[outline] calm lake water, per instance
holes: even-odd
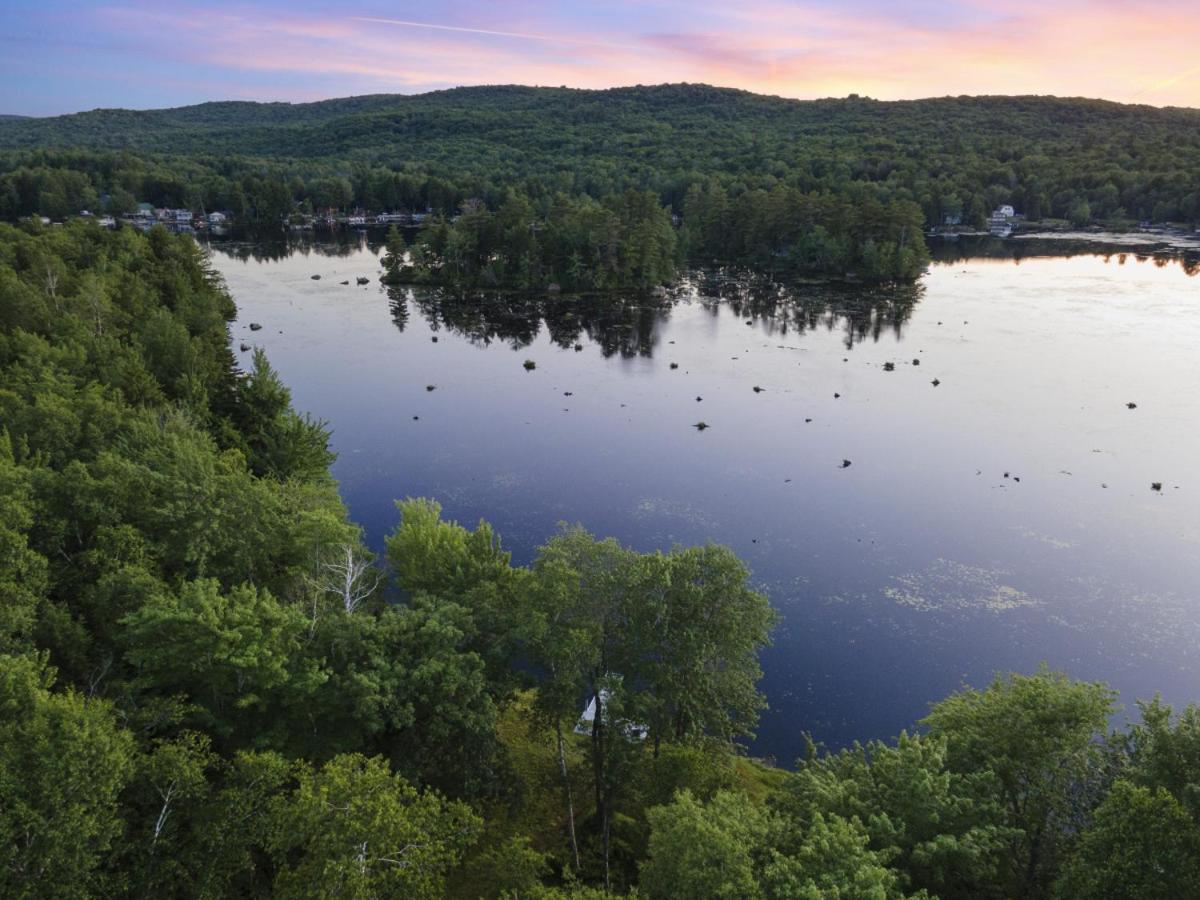
[[[565,520],[643,550],[714,540],[734,547],[784,618],[763,661],[769,704],[752,751],[789,763],[802,751],[802,730],[831,746],[894,734],[922,717],[929,703],[967,683],[981,687],[997,670],[1033,671],[1042,660],[1079,678],[1106,680],[1121,691],[1126,708],[1158,691],[1175,704],[1200,698],[1200,284],[1194,264],[1121,254],[1063,256],[1069,247],[1022,243],[950,247],[914,290],[782,288],[731,276],[697,275],[668,300],[513,299],[492,296],[452,302],[423,289],[389,294],[377,284],[379,246],[354,237],[351,243],[291,246],[214,243],[212,257],[240,308],[232,339],[262,346],[291,388],[295,406],[331,423],[342,495],[376,549],[397,521],[394,498],[429,495],[464,525],[488,518],[520,564]]]

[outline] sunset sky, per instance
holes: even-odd
[[[572,0],[556,3],[456,0],[439,2],[278,0],[258,3],[119,0],[108,3],[0,0],[0,113],[47,115],[101,107],[152,108],[221,99],[300,101],[378,92],[412,93],[460,85],[511,83],[596,88],[643,83],[703,82],[798,98],[841,96],[853,92],[883,99],[965,94],[1057,94],[1161,105],[1200,106],[1200,18],[1196,0],[956,0],[842,0]]]

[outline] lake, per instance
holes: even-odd
[[[425,288],[388,292],[378,284],[378,242],[353,234],[335,243],[213,243],[211,256],[240,308],[232,340],[264,347],[292,391],[294,406],[330,422],[341,493],[375,549],[397,522],[393,499],[429,495],[462,524],[490,520],[519,564],[562,522],[576,522],[643,551],[711,540],[732,546],[783,618],[762,659],[768,702],[752,752],[789,764],[803,749],[801,732],[834,747],[910,729],[932,702],[967,683],[982,687],[997,670],[1032,671],[1043,661],[1078,678],[1105,680],[1121,691],[1127,714],[1158,690],[1171,703],[1200,699],[1200,290],[1196,262],[1079,244],[1014,241],[948,245],[918,286],[900,289],[771,284],[766,278],[696,272],[666,299],[478,296],[453,302]]]

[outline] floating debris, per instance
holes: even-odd
[[[415,415],[412,417],[413,421],[417,421],[419,420],[419,416]]]
[[[251,349],[251,345],[244,342],[240,344],[240,348],[241,352],[246,352]]]
[[[969,566],[950,560],[938,559],[923,571],[892,577],[893,584],[884,590],[884,596],[896,603],[921,612],[1001,613],[1016,609],[1042,606],[1041,601],[1006,583],[1006,579],[1011,573],[1001,569],[988,569]]]
[[[1157,492],[1161,492],[1162,488],[1162,482],[1151,482],[1151,490]]]
[[[348,285],[350,284],[349,280],[344,280],[339,283],[342,285]]]
[[[564,396],[568,397],[573,396],[573,392],[569,391],[564,391]]]
[[[310,276],[312,280],[320,280],[322,276],[319,274],[315,274],[311,276]]]
[[[536,369],[536,363],[533,359],[528,359],[524,361],[523,365],[526,370],[529,371]]]
[[[702,402],[702,399],[704,399],[700,396],[698,396],[695,398],[696,402]]]
[[[706,422],[700,421],[693,426],[698,430],[702,431],[710,427]]]
[[[250,331],[259,331],[264,327],[259,323],[253,322],[249,324]]]
[[[668,367],[672,370],[675,370],[679,368],[679,364],[675,362],[671,362]]]
[[[894,363],[889,361],[884,363],[883,367],[884,371],[894,371],[895,366]]]
[[[429,384],[425,386],[427,392],[431,392],[435,390],[437,385]]]
[[[847,459],[843,459],[839,467],[839,468],[844,469],[850,467],[853,463]]]
[[[920,359],[915,357],[912,361],[912,365],[915,366],[919,366],[920,364]]]
[[[361,276],[356,279],[358,285],[365,285],[369,284],[370,280],[368,277],[363,277]]]
[[[1126,405],[1128,409],[1132,410],[1137,408],[1137,403],[1135,402],[1127,402]]]
[[[583,345],[580,343],[576,343],[574,346],[574,351],[577,352],[581,352],[583,349]]]
[[[931,384],[935,387],[939,386],[941,382],[940,381],[940,380],[936,378],[932,380]]]
[[[833,396],[836,399],[840,398],[840,393],[835,392]]]
[[[810,423],[813,421],[812,418],[806,418],[804,419],[805,423]]]
[[[759,386],[755,385],[752,389],[755,393],[760,393],[764,391],[765,389]]]
[[[438,343],[439,338],[437,338],[439,337],[435,335],[431,337],[431,341],[434,343]]]

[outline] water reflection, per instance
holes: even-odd
[[[1200,274],[1200,243],[1183,235],[1160,235],[1146,233],[1130,235],[1102,235],[1052,238],[1048,236],[1001,239],[993,237],[964,236],[956,239],[935,239],[931,241],[931,254],[935,263],[951,264],[983,259],[1005,260],[1020,264],[1023,260],[1051,257],[1101,256],[1106,262],[1114,259],[1121,266],[1132,258],[1138,262],[1150,261],[1158,268],[1178,265],[1189,278]]]
[[[410,322],[410,308],[423,318],[431,331],[447,330],[481,347],[498,341],[518,350],[535,342],[544,323],[553,344],[568,349],[586,340],[598,346],[604,357],[652,357],[659,342],[658,333],[679,304],[697,304],[715,316],[723,306],[744,320],[764,325],[767,334],[781,338],[814,330],[843,331],[846,348],[868,339],[877,342],[885,332],[899,338],[923,292],[922,285],[871,286],[784,283],[741,270],[689,271],[672,289],[659,295],[645,294],[522,294],[485,291],[463,293],[424,288],[398,287],[388,289],[390,313],[398,329],[403,332]]]
[[[343,231],[315,233],[311,231],[257,233],[242,231],[232,231],[226,237],[210,236],[202,240],[214,252],[241,262],[277,262],[294,257],[347,258],[367,250],[378,255],[383,249],[385,235],[382,231],[342,230]],[[414,229],[407,237],[415,236]]]
[[[733,546],[784,617],[762,665],[769,703],[754,750],[792,760],[804,729],[830,745],[893,734],[925,713],[927,701],[1006,669],[1029,671],[1043,660],[1078,677],[1110,680],[1131,701],[1160,691],[1174,704],[1199,697],[1200,509],[1194,502],[1200,446],[1200,393],[1179,387],[1197,383],[1200,319],[1195,280],[1147,247],[1053,259],[1034,246],[1018,260],[1012,239],[951,264],[952,247],[915,289],[788,283],[733,270],[691,272],[666,296],[450,295],[423,287],[388,292],[377,282],[379,248],[372,237],[355,235],[330,248],[300,237],[263,247],[213,244],[213,257],[240,309],[233,340],[265,348],[301,408],[333,423],[339,485],[354,516],[376,548],[396,523],[394,497],[438,497],[451,519],[492,522],[520,563],[565,519],[644,550],[715,540]]]
[[[924,285],[874,285],[781,282],[761,273],[722,269],[692,273],[683,283],[685,291],[690,288],[696,298],[714,312],[723,303],[743,319],[762,321],[768,326],[768,333],[781,336],[819,330],[844,330],[846,348],[868,339],[876,343],[886,331],[900,338],[905,325],[924,292]]]

